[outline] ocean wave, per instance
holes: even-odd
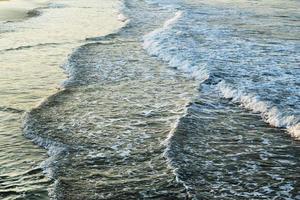
[[[143,48],[152,56],[157,56],[161,60],[166,61],[171,68],[177,69],[183,72],[190,78],[197,80],[201,82],[205,81],[208,77],[208,73],[205,67],[197,65],[192,59],[188,59],[188,57],[194,57],[193,52],[191,51],[185,51],[188,49],[182,49],[181,39],[182,33],[175,30],[172,28],[184,17],[184,12],[179,10],[174,15],[174,16],[165,21],[162,27],[155,30],[147,34],[143,38]],[[183,113],[177,120],[173,125],[171,130],[168,134],[166,138],[161,144],[165,146],[164,155],[165,159],[167,160],[168,166],[172,169],[178,183],[182,184],[186,189],[188,191],[189,186],[183,181],[179,178],[178,170],[175,166],[172,159],[169,155],[171,148],[172,139],[181,121],[187,113],[190,102],[188,102],[185,106]],[[154,4],[159,4],[155,1],[146,1],[149,3]],[[161,5],[163,8],[167,8]]]
[[[41,137],[31,131],[28,127],[29,127],[27,122],[25,121],[23,129],[24,136],[32,141],[37,145],[46,149],[49,157],[45,160],[39,165],[40,167],[43,171],[49,178],[54,179],[55,175],[54,168],[53,170],[54,164],[55,162],[52,161],[58,160],[58,157],[68,152],[68,150],[67,146],[63,144],[53,140],[47,138]]]
[[[287,129],[289,133],[292,137],[296,139],[300,139],[300,127],[299,118],[293,115],[286,114],[270,102],[260,100],[259,96],[254,94],[250,94],[246,92],[236,89],[229,85],[225,81],[222,81],[217,85],[217,89],[220,91],[224,98],[229,99],[233,102],[241,104],[245,108],[250,110],[254,112],[260,113],[265,122],[266,122],[273,126]]]
[[[55,169],[58,163],[56,161],[62,156],[63,156],[73,149],[78,149],[81,147],[79,146],[74,147],[72,146],[53,139],[50,136],[48,137],[43,136],[44,129],[40,127],[39,119],[35,116],[39,113],[41,109],[47,109],[47,106],[53,102],[55,98],[66,90],[58,90],[60,91],[46,98],[42,102],[34,108],[26,112],[23,118],[22,123],[22,127],[23,135],[37,145],[47,150],[47,153],[49,157],[40,164],[40,167],[47,176],[51,179],[55,179]]]
[[[101,43],[101,41],[105,39],[110,44],[112,39],[118,35],[118,34],[130,21],[122,12],[126,7],[123,1],[119,1],[121,2],[117,5],[119,14],[118,17],[123,23],[125,19],[124,25],[116,31],[106,35],[98,37],[90,37],[85,39],[86,43],[78,47],[70,54],[65,63],[61,66],[65,71],[66,74],[68,74],[68,78],[61,84],[61,89],[54,94],[46,98],[38,105],[32,109],[27,112],[11,108],[0,107],[0,111],[19,112],[25,112],[25,115],[23,119],[22,127],[23,133],[25,137],[31,140],[36,144],[46,149],[49,156],[49,158],[42,163],[41,162],[41,167],[44,171],[47,176],[52,179],[54,178],[54,161],[60,156],[67,153],[71,149],[77,148],[78,150],[81,146],[72,147],[66,144],[54,140],[50,138],[44,137],[39,135],[38,128],[36,123],[35,114],[37,112],[41,109],[47,109],[47,104],[51,103],[53,100],[55,98],[65,91],[68,84],[75,78],[76,70],[73,66],[77,63],[72,63],[74,55],[79,54],[81,50],[85,48],[86,46]],[[14,48],[0,50],[0,51],[13,51],[42,46],[66,44],[67,43],[44,43],[40,44],[32,45],[27,45]],[[46,7],[38,9],[57,8],[63,8],[67,7],[63,4],[59,4],[51,3]]]
[[[216,71],[215,66],[210,66],[208,61],[206,59],[199,60],[200,54],[201,52],[203,55],[203,50],[198,52],[197,49],[200,49],[199,44],[189,37],[189,28],[182,25],[184,21],[189,20],[185,18],[185,13],[181,11],[177,11],[174,16],[165,22],[162,27],[149,33],[143,37],[143,47],[150,55],[155,56],[168,63],[170,67],[177,69],[187,74],[191,78],[195,79],[202,89],[209,85],[210,90],[218,89],[225,98],[230,99],[241,104],[243,107],[252,111],[261,113],[263,120],[273,126],[286,129],[291,136],[296,139],[300,139],[300,132],[299,117],[292,113],[287,113],[284,109],[280,109],[277,105],[269,101],[259,100],[258,93],[250,94],[246,91],[235,90],[236,84],[232,87],[228,86],[225,82],[226,77],[222,77],[222,75],[217,75],[217,77],[212,77],[216,74],[221,74],[220,70]],[[201,84],[205,81],[212,81],[215,83]],[[222,70],[232,70],[225,66]],[[208,92],[205,89],[201,92]],[[252,87],[256,87],[254,84]]]
[[[193,52],[194,46],[193,41],[189,41],[189,49],[185,49],[185,46],[182,38],[186,37],[181,31],[173,30],[172,27],[183,17],[184,13],[181,11],[177,11],[174,16],[166,21],[165,22],[162,28],[159,28],[147,34],[143,38],[143,47],[150,55],[155,56],[164,61],[168,62],[169,66],[170,66],[188,74],[192,78],[198,80],[200,83],[208,78],[208,71],[204,65],[199,65],[193,58],[197,55]]]

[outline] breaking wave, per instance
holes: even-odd
[[[201,82],[208,78],[208,74],[207,69],[203,66],[199,65],[194,59],[196,55],[193,51],[196,44],[192,41],[189,44],[189,46],[185,46],[184,42],[184,32],[176,31],[172,30],[172,26],[180,20],[184,14],[182,11],[177,11],[173,17],[169,19],[164,23],[163,27],[155,30],[151,32],[144,36],[143,48],[152,56],[156,56],[160,59],[167,62],[173,68],[175,68],[189,74],[193,78]]]
[[[261,101],[258,95],[246,93],[240,90],[234,88],[229,85],[224,81],[221,81],[217,86],[218,90],[220,91],[224,98],[231,99],[231,101],[237,103],[241,104],[245,108],[251,110],[251,111],[260,113],[263,119],[268,123],[273,126],[287,129],[289,133],[292,137],[296,139],[300,139],[300,126],[299,119],[294,115],[287,115],[282,111],[270,102]]]
[[[167,20],[162,27],[155,30],[147,34],[143,38],[143,47],[150,55],[155,56],[164,61],[167,62],[170,67],[177,69],[185,73],[190,77],[196,80],[199,84],[209,79],[211,71],[216,70],[211,66],[204,62],[198,61],[199,53],[197,49],[201,48],[197,42],[189,37],[189,29],[181,24],[186,23],[185,12],[178,10],[173,17]],[[273,126],[286,129],[293,138],[300,139],[300,132],[299,117],[292,114],[284,114],[285,110],[280,109],[271,102],[260,100],[259,95],[249,93],[228,85],[224,79],[228,78],[218,76],[217,83],[213,89],[218,90],[222,97],[229,99],[232,99],[233,102],[238,103],[243,106],[243,107],[252,111],[261,113],[263,120]],[[232,69],[225,67],[224,70],[232,70]]]

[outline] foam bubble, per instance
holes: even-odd
[[[236,89],[227,84],[225,81],[221,81],[217,86],[217,88],[225,98],[230,99],[234,102],[239,103],[245,108],[261,114],[262,118],[268,123],[273,126],[282,128],[286,128],[290,135],[296,139],[300,139],[300,128],[299,119],[293,115],[285,114],[277,107],[272,104],[272,103],[260,100],[259,96],[253,94],[247,93],[241,90]]]
[[[166,21],[165,22],[162,27],[155,30],[147,34],[143,38],[143,47],[150,55],[155,56],[168,63],[172,67],[180,70],[188,74],[190,78],[197,80],[200,82],[202,82],[208,78],[208,73],[205,65],[199,65],[195,60],[197,59],[189,59],[195,57],[196,57],[196,53],[192,50],[197,48],[193,48],[193,41],[190,41],[189,45],[191,45],[188,50],[182,49],[183,44],[180,42],[184,42],[184,34],[176,29],[173,28],[180,19],[183,18],[184,14],[182,11],[177,11],[174,16]]]

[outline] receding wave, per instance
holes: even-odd
[[[229,16],[233,19],[239,19],[241,12],[207,6],[192,5],[168,6],[168,0],[161,10],[159,1],[146,1],[133,0],[125,2],[119,21],[128,22],[122,29],[105,36],[85,38],[85,43],[73,51],[64,67],[69,77],[63,84],[63,89],[46,99],[42,104],[28,112],[24,120],[24,135],[48,150],[50,158],[42,164],[43,169],[54,181],[53,187],[49,194],[54,199],[186,199],[254,199],[271,197],[289,199],[296,197],[299,193],[298,177],[299,167],[298,144],[291,144],[290,137],[285,137],[281,128],[288,129],[293,137],[299,137],[299,120],[295,111],[298,105],[291,106],[295,101],[292,96],[297,90],[281,88],[273,101],[272,87],[285,83],[294,84],[285,80],[298,77],[281,66],[273,67],[271,71],[269,66],[281,61],[276,59],[272,64],[271,54],[281,58],[287,58],[286,51],[293,52],[294,44],[287,44],[283,47],[280,42],[268,41],[263,34],[268,31],[244,30],[232,23],[227,30],[223,19]],[[283,96],[289,103],[282,102]],[[236,37],[237,33],[242,34],[241,38]],[[248,39],[249,35],[258,37]],[[260,41],[253,44],[254,39]],[[257,63],[251,65],[257,59]],[[296,63],[296,59],[290,61]]]
[[[49,150],[50,158],[43,163],[44,170],[55,182],[49,196],[58,199],[143,199],[147,198],[166,199],[183,199],[187,195],[181,183],[176,182],[175,177],[162,155],[165,148],[161,143],[166,137],[171,125],[184,113],[186,104],[194,94],[195,88],[194,82],[183,76],[173,76],[174,70],[170,69],[160,61],[150,56],[145,52],[140,44],[140,38],[147,31],[160,26],[159,20],[153,23],[158,14],[163,19],[169,17],[171,13],[163,12],[155,6],[149,6],[142,1],[128,1],[126,5],[130,8],[125,13],[130,20],[130,25],[124,27],[117,33],[101,37],[87,38],[87,43],[73,51],[64,67],[69,77],[63,84],[64,89],[47,99],[40,105],[27,114],[24,121],[24,134],[40,145]],[[145,19],[139,15],[148,15]],[[144,12],[139,12],[142,7]]]

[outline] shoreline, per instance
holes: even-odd
[[[30,140],[24,137],[21,128],[24,121],[22,115],[35,107],[42,101],[52,95],[56,94],[61,84],[67,77],[62,65],[68,60],[68,56],[77,48],[86,43],[86,38],[100,37],[114,32],[123,27],[124,22],[118,20],[119,9],[120,5],[118,0],[110,1],[101,4],[96,0],[88,1],[89,7],[85,7],[87,2],[81,1],[70,2],[68,1],[53,1],[66,6],[68,8],[60,7],[60,9],[50,7],[41,16],[35,17],[40,8],[44,8],[50,2],[46,0],[10,0],[6,1],[0,0],[0,22],[4,31],[0,33],[1,52],[0,59],[0,87],[1,95],[0,104],[5,112],[2,112],[0,107],[0,133],[1,139],[0,146],[9,146],[9,149],[2,148],[0,153],[1,171],[4,178],[3,182],[17,189],[12,189],[13,194],[7,194],[0,189],[0,197],[10,198],[17,197],[28,199],[49,199],[48,194],[49,190],[53,187],[51,181],[43,169],[48,160],[47,151],[43,148],[36,145]],[[29,171],[35,169],[36,174],[28,176],[23,171]],[[13,182],[9,178],[13,172],[15,177]],[[19,152],[26,152],[21,157]],[[4,23],[10,21],[12,23]]]

